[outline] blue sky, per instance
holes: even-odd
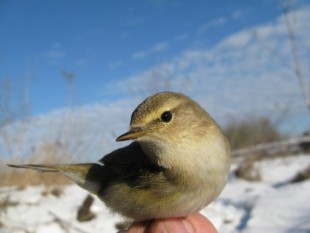
[[[0,47],[1,61],[1,78],[8,76],[17,87],[24,84],[26,76],[31,77],[31,83],[29,88],[33,114],[44,113],[56,108],[66,105],[65,92],[66,85],[60,70],[64,69],[75,74],[75,92],[80,102],[87,103],[101,100],[101,87],[106,82],[122,79],[133,74],[138,73],[157,63],[175,56],[183,50],[190,47],[200,48],[211,47],[230,34],[243,28],[264,22],[276,17],[281,12],[276,1],[257,1],[255,6],[246,1],[101,1],[51,1],[31,0],[29,1],[1,1],[0,23],[1,43]]]
[[[9,78],[15,98],[30,98],[32,115],[44,114],[67,105],[67,86],[61,70],[75,74],[73,89],[73,101],[75,105],[110,102],[129,97],[132,89],[144,82],[148,73],[160,68],[169,70],[169,83],[179,82],[176,75],[186,75],[186,70],[176,72],[172,65],[176,62],[184,65],[184,61],[196,56],[198,51],[209,52],[209,56],[213,54],[229,54],[227,43],[235,44],[233,37],[245,31],[255,30],[263,25],[262,36],[269,24],[277,26],[276,22],[282,12],[278,1],[272,0],[251,1],[237,0],[205,1],[157,0],[135,1],[45,1],[37,0],[21,1],[15,0],[9,1],[1,0],[0,5],[0,79]],[[235,75],[223,89],[221,78],[212,80],[212,87],[209,91],[209,106],[213,98],[217,100],[212,102],[218,104],[220,100],[227,103],[227,96],[216,96],[217,91],[234,89],[233,85],[245,83],[243,75]],[[195,62],[195,67],[208,66],[212,68],[233,64],[232,58],[222,55],[217,62],[209,58],[208,63],[199,65]],[[257,76],[263,69],[253,70],[254,65],[248,64],[248,68],[255,76],[255,80],[262,79],[262,76]],[[205,75],[200,68],[194,70],[193,65],[186,68],[192,78],[199,72]],[[295,1],[293,9],[304,8],[309,5],[306,1]],[[243,104],[237,99],[224,108],[237,109]],[[187,93],[202,93],[209,88],[198,88]],[[239,36],[237,43],[241,44],[247,36]],[[265,102],[258,94],[253,100]],[[279,63],[272,57],[275,66],[279,67]],[[298,117],[305,118],[303,109]],[[197,99],[204,99],[203,95],[197,95]],[[187,58],[181,61],[175,61],[181,57]],[[271,47],[277,50],[275,42]],[[298,86],[293,80],[290,84]],[[231,73],[231,67],[226,76]],[[279,104],[275,99],[274,104]],[[239,51],[244,49],[240,46]]]

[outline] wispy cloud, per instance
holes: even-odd
[[[59,64],[60,60],[66,56],[66,53],[63,51],[59,49],[52,49],[48,51],[42,53],[42,57],[45,58],[47,58],[51,63],[55,65],[55,64]]]
[[[133,55],[133,58],[136,59],[141,59],[147,56],[148,54],[148,52],[146,51],[137,51],[139,52],[135,52]]]
[[[65,56],[65,52],[64,52],[60,50],[51,50],[49,51],[45,52],[44,51],[43,56],[46,57],[53,59],[56,59],[61,58]]]
[[[161,42],[157,44],[149,51],[154,52],[160,52],[168,48],[169,47],[167,42]]]
[[[52,64],[58,64],[60,60],[66,56],[66,54],[62,48],[60,43],[56,42],[52,45],[52,48],[42,53],[42,57],[45,58],[49,59]]]
[[[213,27],[221,26],[225,24],[226,23],[226,19],[224,17],[220,17],[215,19],[214,19],[208,22],[203,25],[198,29],[197,34],[200,35],[204,33],[208,30]]]
[[[289,47],[288,38],[285,34],[285,27],[283,17],[280,17],[275,21],[236,33],[226,38],[213,48],[208,50],[187,50],[170,61],[154,67],[120,82],[113,83],[114,89],[124,93],[129,91],[128,87],[134,88],[136,93],[142,93],[146,96],[146,88],[152,82],[160,86],[154,91],[164,90],[168,88],[177,91],[183,91],[201,102],[221,123],[233,118],[240,118],[250,114],[267,116],[275,118],[282,112],[289,109],[290,115],[286,117],[294,118],[301,114],[307,114],[296,79],[290,67],[284,66],[279,60],[266,50],[253,38],[252,31],[257,31],[258,35],[262,35],[261,40],[269,44],[273,49],[281,51],[281,55],[290,62],[291,54],[289,49],[283,49]],[[295,12],[297,19],[296,30],[303,29],[299,34],[298,42],[302,42],[308,52],[310,33],[309,27],[310,15],[310,7]],[[224,18],[215,22],[209,25],[217,25],[225,22]],[[307,59],[301,59],[305,68]],[[150,51],[146,51],[140,56],[146,56]],[[204,30],[211,26],[205,26]]]
[[[79,66],[84,66],[86,63],[85,59],[81,59],[83,58],[79,59],[76,61],[76,65]]]
[[[249,44],[253,38],[253,30],[246,30],[240,33],[237,33],[227,37],[226,39],[219,43],[217,47],[220,48],[224,47],[227,49],[233,49],[240,48],[240,49],[246,46],[249,46]]]
[[[145,21],[145,19],[143,18],[131,18],[127,20],[125,20],[127,21],[122,24],[124,27],[131,27],[138,26],[144,23]]]
[[[142,51],[138,51],[133,54],[133,58],[136,59],[141,59],[151,55],[157,53],[161,52],[169,48],[169,44],[166,42],[160,42],[156,44],[153,47],[148,50]]]
[[[109,63],[108,66],[111,70],[112,68],[112,70],[122,66],[123,64],[123,62],[121,61],[116,61]]]
[[[235,20],[236,20],[240,19],[244,17],[244,11],[243,11],[239,9],[237,10],[236,10],[232,13],[231,17]]]
[[[186,40],[188,38],[188,34],[187,33],[183,33],[183,34],[178,35],[173,39],[177,41]]]

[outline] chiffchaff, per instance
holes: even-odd
[[[206,206],[219,195],[226,183],[229,170],[230,158],[229,146],[217,123],[211,118],[209,114],[194,101],[183,94],[171,92],[161,92],[148,98],[137,107],[131,117],[130,130],[115,140],[120,141],[136,139],[131,144],[107,154],[97,163],[58,165],[8,165],[13,167],[26,168],[49,172],[60,172],[83,188],[96,195],[112,210],[124,216],[137,221],[147,220],[157,218],[180,217],[189,215],[200,210]]]

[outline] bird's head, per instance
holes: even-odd
[[[129,131],[117,138],[117,141],[122,141],[134,139],[143,140],[146,138],[152,138],[157,140],[170,141],[185,139],[194,135],[194,137],[198,137],[206,133],[208,126],[214,124],[213,120],[206,111],[205,111],[194,101],[188,97],[182,94],[173,92],[161,92],[152,96],[151,96],[142,102],[132,113]]]

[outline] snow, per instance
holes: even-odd
[[[262,180],[258,182],[251,182],[239,179],[231,175],[228,183],[220,197],[200,212],[211,220],[220,233],[258,233],[263,232],[282,233],[290,232],[303,233],[310,232],[310,180],[297,183],[287,183],[291,178],[310,164],[310,155],[300,155],[273,159],[256,162],[255,166],[260,172]],[[76,221],[77,210],[88,193],[75,185],[55,187],[35,186],[22,189],[14,187],[0,187],[0,202],[6,200],[13,204],[7,208],[3,208],[0,213],[0,221],[4,226],[0,229],[0,233],[24,233],[28,232],[39,233],[62,233],[67,232],[71,233],[92,232],[116,232],[115,224],[124,220],[120,216],[113,214],[96,198],[90,210],[96,214],[96,218],[87,222],[80,222]],[[62,191],[59,196],[53,195],[51,191],[54,187]],[[232,172],[238,165],[234,164],[232,168]]]
[[[257,200],[255,207],[252,211],[252,215],[256,218],[251,218],[248,223],[247,232],[271,232],[275,233],[279,232],[310,232],[310,206],[309,202],[310,194],[310,181],[302,182],[298,184],[294,184],[269,190],[264,196]]]
[[[275,159],[271,160],[265,160],[260,162],[256,164],[258,166],[256,166],[261,172],[261,177],[264,182],[271,184],[275,184],[287,181],[299,171],[306,169],[307,166],[309,166],[309,162],[304,162],[307,161],[307,155],[302,155],[304,156],[292,157],[288,157],[284,159],[280,158]],[[272,168],[276,167],[276,169]],[[281,175],[278,174],[280,173]]]

